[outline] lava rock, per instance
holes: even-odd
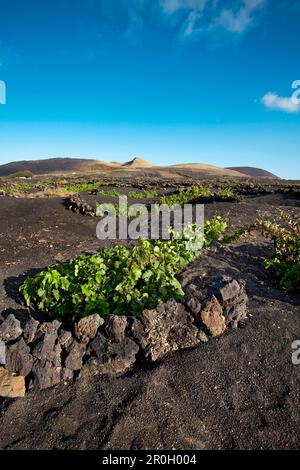
[[[207,343],[209,340],[208,336],[206,335],[204,331],[200,330],[199,329],[197,336],[200,341],[204,343]]]
[[[230,300],[235,298],[239,295],[240,291],[240,287],[239,283],[235,280],[234,280],[230,282],[222,288],[221,287],[220,292],[223,302],[227,302]]]
[[[114,322],[113,332],[109,332],[110,337],[106,337],[102,334],[98,333],[95,339],[90,343],[90,352],[94,357],[90,358],[87,364],[90,373],[115,374],[121,373],[132,367],[136,360],[136,355],[138,354],[139,348],[136,342],[124,334],[121,341],[120,329],[118,332],[118,336],[114,336],[116,332],[114,328],[118,323],[119,327],[122,323]],[[113,340],[117,338],[117,342]]]
[[[33,358],[30,353],[30,349],[25,342],[22,337],[18,342],[12,345],[7,347],[6,364],[6,368],[9,372],[20,375],[25,377],[31,372],[33,364]]]
[[[63,368],[62,371],[62,380],[64,381],[68,381],[73,379],[74,377],[74,372],[72,370],[65,368]]]
[[[83,358],[85,354],[86,350],[86,348],[84,344],[83,343],[79,343],[75,340],[74,339],[69,349],[69,352],[65,360],[65,367],[71,371],[81,370],[83,363]]]
[[[144,329],[142,324],[140,320],[139,320],[135,317],[128,317],[127,323],[127,327],[126,328],[128,331],[129,336],[133,338],[137,343],[137,344],[141,344],[143,340],[144,334]]]
[[[34,342],[39,324],[40,323],[36,320],[31,316],[30,316],[28,320],[26,322],[23,329],[23,335],[27,343],[30,344],[33,342]]]
[[[197,288],[192,289],[187,285],[186,292],[185,304],[194,317],[197,326],[201,327],[201,309],[202,311],[205,305],[206,307],[213,297],[218,301],[223,311],[222,314],[225,318],[225,322],[227,326],[237,327],[239,323],[244,321],[247,317],[248,313],[247,304],[249,300],[246,291],[246,282],[243,280],[235,280],[228,276],[216,276],[208,275],[199,278]]]
[[[111,317],[110,315],[105,323],[105,331],[110,341],[116,343],[120,343],[124,340],[125,334],[125,330],[127,326],[127,317],[123,316],[111,315]]]
[[[69,347],[70,347],[73,341],[73,337],[71,331],[61,330],[60,331],[58,335],[57,344],[58,344],[65,350],[69,351]]]
[[[22,330],[21,325],[19,320],[17,320],[13,314],[10,314],[2,323],[0,326],[0,340],[5,342],[5,343],[16,340],[22,334]]]
[[[238,326],[239,323],[243,322],[247,319],[248,313],[248,296],[246,292],[246,283],[243,279],[238,282],[239,288],[238,292],[236,288],[236,295],[223,302],[223,309],[226,320],[226,324],[233,326],[234,328]]]
[[[198,329],[194,324],[194,320],[191,314],[186,311],[183,305],[172,300],[159,305],[156,309],[150,310],[144,310],[141,316],[141,322],[144,329],[144,333],[140,345],[146,357],[151,361],[157,361],[170,351],[175,351],[184,348],[192,347],[198,344],[200,340],[198,337]]]
[[[8,371],[4,368],[0,367],[0,397],[6,397],[10,398],[25,397],[25,382],[24,377],[20,376],[14,376]]]
[[[40,329],[42,336],[32,352],[34,358],[34,362],[32,370],[33,376],[33,384],[40,389],[44,389],[53,386],[60,382],[62,369],[61,360],[61,353],[62,349],[61,345],[57,342],[58,338],[58,324],[51,325],[51,323]],[[42,333],[42,331],[48,331],[48,333]]]
[[[103,319],[99,314],[95,314],[83,318],[76,324],[75,329],[75,334],[78,340],[83,343],[88,343],[95,338],[98,330],[104,323]]]
[[[105,355],[107,343],[107,338],[105,338],[103,334],[99,333],[98,333],[96,337],[91,343],[89,347],[89,352],[94,355],[99,359],[100,359]]]
[[[223,302],[227,302],[228,300],[233,299],[240,293],[240,287],[239,283],[235,280],[234,280],[230,282],[220,290]]]
[[[45,334],[56,335],[56,338],[58,335],[58,331],[61,326],[61,322],[57,321],[59,320],[55,320],[51,322],[45,322],[40,325],[38,329],[38,334]]]
[[[41,360],[45,360],[56,361],[57,354],[61,348],[59,344],[56,345],[56,341],[58,337],[57,333],[45,333],[41,338],[33,350],[32,354],[33,354],[34,358]]]
[[[94,216],[96,215],[94,209],[87,203],[83,201],[79,195],[75,195],[69,198],[69,210],[71,210],[76,213],[79,213],[83,215]]]
[[[226,329],[226,325],[225,318],[223,314],[223,310],[222,307],[214,295],[210,301],[209,301],[201,312],[201,319],[203,323],[206,327],[210,333],[213,337],[219,336],[224,333]]]
[[[6,343],[5,345],[4,341],[0,341],[0,364],[4,365],[6,362]]]
[[[192,296],[187,299],[186,305],[195,317],[196,316],[200,313],[202,305],[196,297],[195,297]]]
[[[62,369],[60,365],[56,365],[51,361],[45,359],[41,359],[34,362],[33,369],[32,368],[34,382],[34,386],[38,387],[41,390],[46,389],[58,384],[61,380],[62,376]]]

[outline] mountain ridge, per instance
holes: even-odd
[[[38,160],[25,160],[12,162],[0,165],[0,177],[5,177],[17,172],[28,171],[35,175],[84,174],[96,173],[113,175],[115,173],[138,172],[148,174],[150,173],[156,175],[169,177],[171,172],[174,176],[182,174],[184,178],[184,171],[191,173],[195,173],[207,176],[217,176],[248,177],[246,176],[278,178],[274,175],[266,170],[252,167],[233,167],[223,168],[204,163],[181,163],[167,166],[155,165],[140,157],[136,157],[124,163],[114,162],[109,162],[88,158],[62,157],[56,157]]]

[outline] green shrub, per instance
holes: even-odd
[[[220,216],[215,216],[215,217],[209,220],[205,223],[205,238],[204,242],[206,246],[208,246],[216,242],[220,239],[220,235],[223,235],[226,231],[228,227],[228,221]]]
[[[153,190],[145,190],[145,189],[139,192],[135,191],[131,191],[128,193],[128,197],[134,199],[151,199],[157,196],[157,191]]]
[[[203,243],[203,233],[194,226],[191,231],[186,230],[182,239],[174,237],[167,241],[159,240],[154,243],[141,239],[140,244],[130,249],[123,246],[102,249],[99,253],[91,255],[82,255],[64,264],[58,264],[43,271],[32,277],[27,278],[20,289],[27,305],[54,318],[73,320],[96,312],[105,317],[109,314],[123,314],[139,316],[145,308],[155,308],[158,303],[173,298],[180,301],[184,294],[176,275],[190,262],[200,255],[201,251],[200,245],[196,251],[189,250],[191,243]],[[227,226],[219,217],[206,223],[204,234],[204,240],[206,247],[218,238]]]
[[[160,198],[158,204],[166,204],[170,207],[174,205],[181,205],[190,203],[194,201],[200,197],[210,197],[215,194],[208,188],[200,186],[195,186],[187,189],[180,188],[178,192],[174,194],[170,195],[166,195]]]
[[[64,189],[75,192],[91,191],[92,190],[97,189],[104,183],[100,182],[95,182],[97,183],[84,183],[72,184],[64,185]]]
[[[236,196],[237,194],[237,193],[234,189],[228,188],[222,188],[224,189],[219,189],[216,193],[217,196],[224,198],[231,198]]]
[[[253,224],[240,228],[231,236],[225,235],[222,242],[229,243],[237,241],[242,237],[246,236],[255,230],[259,230],[265,237],[271,239],[272,243],[272,256],[263,260],[263,266],[273,274],[279,287],[292,292],[300,291],[300,226],[294,217],[280,210],[278,224],[268,220],[256,220]]]
[[[270,237],[273,243],[273,254],[271,257],[264,260],[263,265],[266,269],[271,271],[275,277],[280,287],[292,292],[300,291],[300,225],[290,216],[281,212],[280,215],[280,224],[275,224],[268,221],[257,221],[256,225],[262,232],[265,236]]]
[[[35,189],[44,189],[50,185],[45,182],[32,182],[30,183],[24,182],[16,184],[10,185],[0,187],[0,190],[4,190],[12,192],[21,192],[30,190]]]
[[[13,185],[1,188],[7,191],[13,192],[26,191],[32,189],[33,186],[27,183],[20,183],[22,184]]]
[[[121,192],[120,194],[116,189],[109,189],[107,190],[103,190],[99,191],[99,194],[107,196],[114,198],[117,198],[121,196]]]
[[[137,210],[134,210],[134,208],[126,203],[120,202],[122,203],[112,203],[114,202],[106,203],[102,203],[96,202],[96,215],[97,213],[97,209],[98,209],[100,205],[104,213],[106,211],[109,213],[115,213],[116,216],[124,216],[133,217],[138,216],[144,214],[148,214],[148,210],[146,206],[141,205]]]

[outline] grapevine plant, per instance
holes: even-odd
[[[139,316],[145,308],[151,309],[156,307],[158,303],[171,299],[180,300],[184,294],[181,286],[176,276],[182,270],[201,253],[201,245],[208,246],[217,241],[227,228],[227,222],[217,216],[206,223],[204,233],[193,225],[193,230],[186,230],[180,239],[173,233],[170,241],[159,240],[153,243],[147,240],[141,240],[139,244],[131,248],[118,245],[112,248],[104,248],[96,254],[88,255],[82,255],[64,264],[58,264],[47,269],[32,277],[28,277],[20,288],[21,293],[27,306],[58,319],[73,320],[98,312],[103,318],[109,314],[121,314]],[[195,250],[190,249],[192,243]]]
[[[199,198],[204,198],[219,197],[225,200],[230,199],[237,196],[237,192],[233,189],[229,188],[220,189],[216,192],[212,191],[209,187],[201,186],[193,186],[186,189],[180,188],[178,192],[170,195],[165,195],[160,198],[159,204],[166,204],[170,207],[174,205],[181,205],[191,203]]]
[[[278,211],[278,221],[274,222],[269,220],[258,219],[252,224],[248,226],[242,227],[231,236],[225,235],[222,240],[226,243],[230,243],[234,242],[256,230],[260,231],[262,235],[272,241],[272,252],[271,256],[264,259],[263,263],[263,267],[273,275],[279,287],[291,292],[300,292],[300,225],[294,216],[283,211]]]
[[[271,257],[264,260],[263,264],[266,269],[273,273],[280,287],[292,292],[300,291],[300,224],[292,217],[284,212],[280,212],[280,223],[273,223],[269,221],[257,221],[257,227],[261,229],[262,233],[266,236],[271,238],[273,243],[273,254]]]
[[[209,188],[201,186],[194,186],[187,189],[181,188],[176,193],[169,195],[165,195],[160,198],[159,204],[166,204],[170,207],[174,205],[181,205],[193,202],[196,199],[200,197],[211,197],[215,194]]]
[[[157,196],[157,191],[153,190],[147,190],[145,189],[139,192],[135,191],[131,191],[128,193],[128,197],[134,199],[152,199]]]

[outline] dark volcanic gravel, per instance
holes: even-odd
[[[71,384],[58,386],[40,393],[31,391],[22,399],[11,400],[0,398],[0,449],[262,449],[300,449],[300,366],[292,365],[292,342],[300,338],[300,296],[287,294],[274,288],[268,275],[261,267],[261,260],[269,246],[257,234],[249,238],[229,247],[217,246],[194,263],[180,276],[182,283],[196,282],[198,275],[208,271],[246,279],[250,301],[249,306],[250,318],[243,328],[228,331],[225,335],[193,349],[169,354],[155,367],[133,370],[121,377],[104,377],[82,378]],[[95,236],[96,220],[68,212],[59,199],[45,200],[29,200],[0,198],[1,227],[0,252],[1,278],[0,311],[21,309],[14,299],[22,274],[31,269],[44,267],[58,260],[66,259],[81,252],[97,250],[100,245]],[[258,208],[266,216],[272,216],[277,206],[300,213],[300,199],[291,195],[267,195],[254,198],[247,198],[238,204],[216,203],[207,206],[207,215],[230,212],[232,226],[237,226],[255,220]]]

